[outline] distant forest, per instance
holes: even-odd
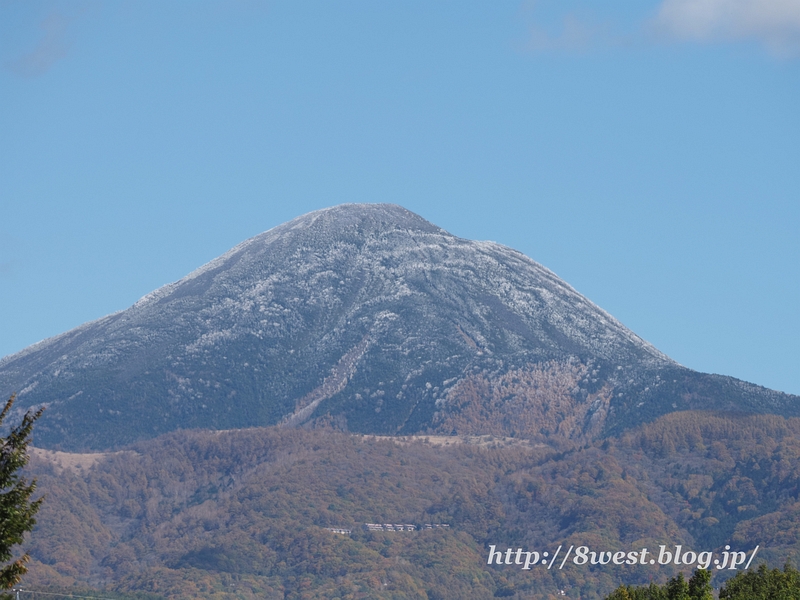
[[[661,545],[719,551],[725,544],[749,552],[757,543],[761,548],[754,566],[797,564],[800,541],[800,419],[680,411],[605,441],[553,446],[500,437],[453,438],[448,446],[439,438],[384,438],[351,435],[324,428],[312,430],[265,428],[221,432],[187,431],[169,434],[96,459],[70,462],[54,453],[37,451],[28,468],[46,498],[27,546],[33,559],[24,587],[43,590],[91,590],[150,599],[240,598],[554,598],[602,599],[621,585],[662,584],[678,574],[680,566],[568,565],[563,569],[486,564],[490,546],[552,552],[559,546],[583,545],[605,551],[624,551]],[[366,531],[364,523],[447,523],[451,527],[411,531]],[[736,572],[713,570],[712,586],[718,587]],[[349,536],[325,528],[351,529]]]

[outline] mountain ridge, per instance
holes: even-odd
[[[129,308],[81,326],[0,360],[0,392],[19,392],[18,410],[44,405],[49,407],[39,426],[38,441],[52,447],[104,449],[174,430],[194,427],[220,429],[279,424],[299,426],[321,424],[364,433],[417,433],[460,425],[462,433],[506,432],[521,413],[553,422],[544,430],[533,421],[517,435],[578,437],[602,435],[677,409],[705,408],[798,414],[798,398],[719,376],[700,374],[680,366],[534,260],[501,244],[460,239],[398,205],[347,204],[308,213],[247,240],[179,280],[147,294]],[[531,381],[506,400],[500,383],[510,373]],[[476,413],[489,401],[488,422],[465,422],[456,415]],[[549,392],[538,390],[537,378],[549,382]],[[472,399],[476,385],[485,391]]]

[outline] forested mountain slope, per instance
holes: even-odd
[[[620,585],[664,581],[680,567],[641,565],[567,565],[563,570],[486,564],[490,546],[554,552],[558,545],[585,545],[596,551],[629,551],[681,544],[684,550],[723,552],[724,544],[748,553],[759,544],[758,560],[775,565],[798,559],[800,535],[800,420],[768,415],[737,415],[703,412],[677,412],[607,440],[558,449],[517,439],[491,437],[454,439],[446,446],[441,438],[387,439],[346,434],[322,427],[312,431],[274,427],[222,432],[177,432],[137,444],[123,452],[79,457],[38,450],[29,469],[47,498],[28,546],[34,559],[25,584],[42,590],[47,585],[146,592],[171,598],[489,598],[493,597],[548,598],[563,589],[569,598],[596,599]],[[450,527],[413,531],[369,532],[365,523],[446,524]],[[714,571],[716,585],[736,571]],[[351,529],[349,536],[325,528]]]

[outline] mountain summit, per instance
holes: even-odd
[[[678,365],[538,263],[500,244],[459,239],[398,205],[353,203],[309,213],[248,240],[180,280],[148,294],[129,308],[39,343],[0,361],[0,394],[19,393],[17,407],[48,406],[37,427],[37,445],[68,449],[109,448],[177,429],[196,428],[227,429],[266,425],[330,426],[349,431],[382,434],[492,434],[543,438],[596,438],[675,410],[698,408],[798,414],[798,398],[728,378],[698,373]]]

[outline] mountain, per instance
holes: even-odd
[[[552,440],[589,440],[613,434],[679,409],[728,410],[795,416],[800,412],[800,399],[727,377],[698,373],[675,363],[539,264],[504,245],[458,238],[397,205],[344,205],[309,213],[248,240],[180,280],[150,293],[129,308],[39,343],[0,361],[0,394],[18,393],[17,410],[47,406],[36,432],[36,446],[65,449],[109,449],[183,428],[232,429],[279,424],[285,427],[331,427],[345,431],[381,434],[492,434]]]

